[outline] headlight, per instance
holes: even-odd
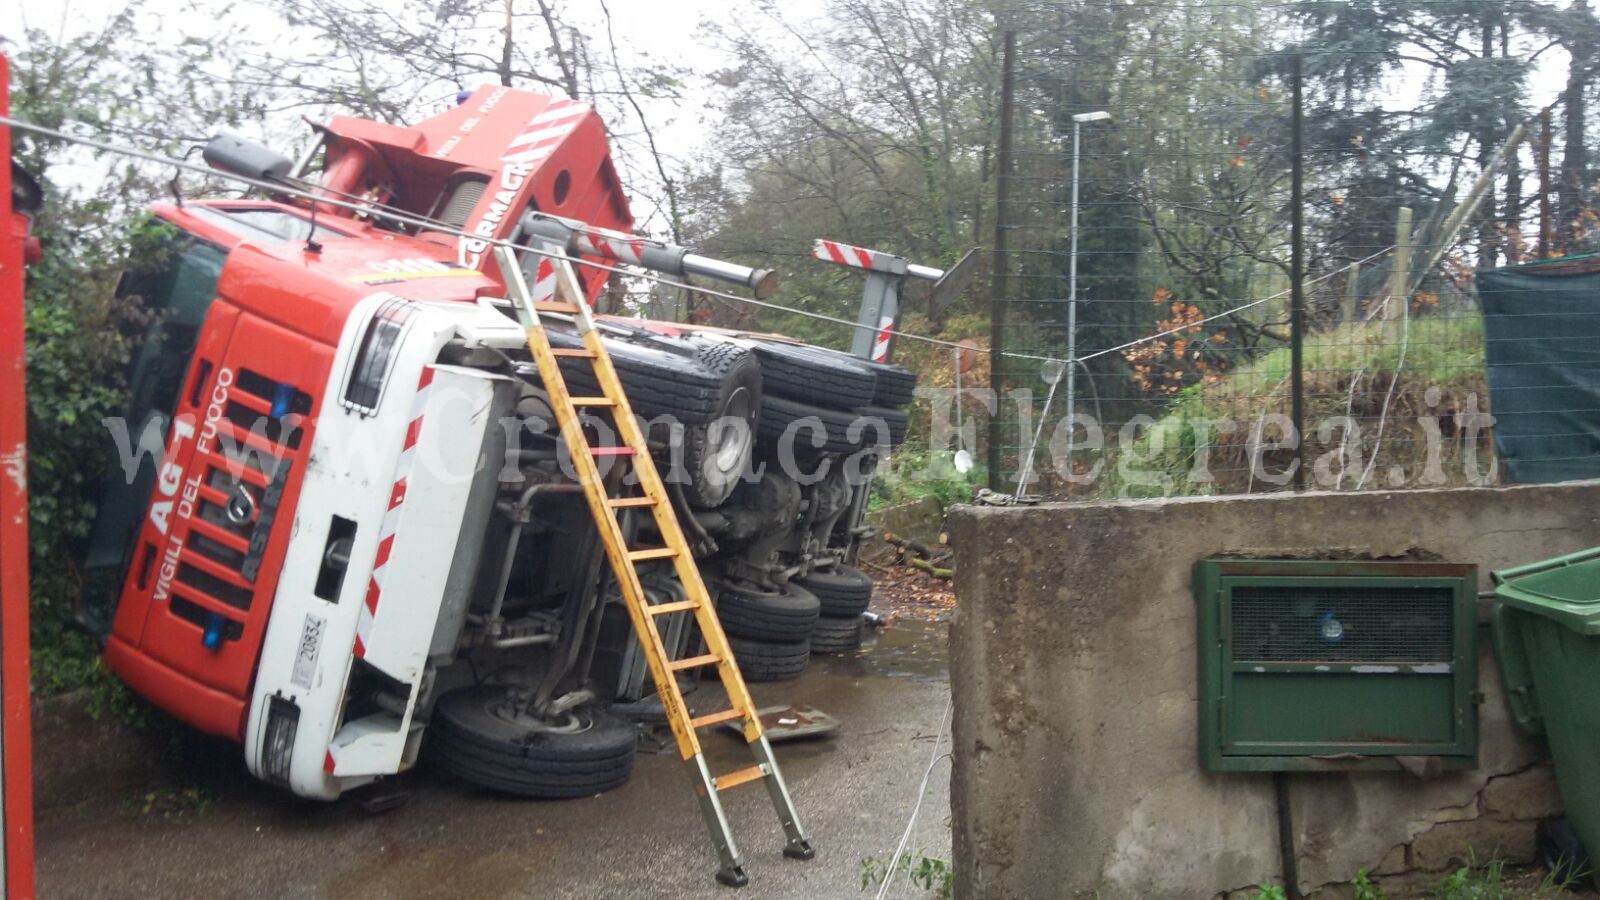
[[[264,779],[279,786],[288,786],[290,767],[297,730],[300,711],[297,705],[288,699],[276,695],[269,698],[268,722],[263,737],[263,745],[261,751],[261,767]]]
[[[417,309],[416,305],[402,298],[390,297],[381,304],[369,324],[349,369],[342,402],[344,406],[362,415],[371,415],[376,412],[385,383],[391,370],[405,331]]]

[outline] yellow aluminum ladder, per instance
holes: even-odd
[[[720,863],[717,881],[739,887],[748,881],[719,793],[752,781],[763,780],[787,837],[784,856],[807,860],[814,856],[758,716],[639,426],[602,341],[569,260],[553,256],[540,260],[540,267],[549,266],[556,280],[555,301],[536,300],[511,249],[497,247],[497,261],[539,371],[553,411],[650,670],[667,719],[683,760],[687,763]],[[698,730],[734,720],[740,722],[755,765],[713,777],[701,751]],[[702,667],[714,667],[731,704],[727,709],[692,717],[686,706],[675,673]],[[669,660],[656,620],[658,616],[691,610],[706,648],[704,654]],[[637,564],[653,560],[670,560],[683,587],[685,600],[652,604],[641,585]],[[602,455],[625,460],[633,466],[640,492],[637,496],[610,497],[595,458]],[[648,510],[664,544],[659,548],[628,548],[619,516],[630,510]],[[618,447],[592,447],[579,421],[582,409],[604,409],[611,413],[619,440]],[[584,359],[593,367],[601,395],[573,397],[561,375],[558,359]],[[538,317],[543,313],[572,316],[584,349],[553,349]]]

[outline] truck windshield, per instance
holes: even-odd
[[[325,215],[314,229],[311,221],[305,217],[274,208],[252,207],[233,208],[195,205],[189,208],[192,214],[222,227],[249,241],[271,244],[302,242],[314,235],[318,241],[348,237],[346,233],[329,226],[327,220],[334,217]]]
[[[85,622],[102,634],[108,631],[125,567],[154,484],[155,470],[164,449],[168,423],[175,409],[205,316],[213,300],[226,252],[222,248],[177,231],[153,255],[125,273],[117,288],[117,301],[141,304],[151,321],[134,349],[128,373],[129,399],[120,424],[113,422],[107,436],[105,486],[86,555]],[[126,427],[125,438],[116,433]]]

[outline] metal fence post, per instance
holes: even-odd
[[[1007,282],[1008,193],[1011,167],[1015,45],[1015,31],[1005,32],[1002,73],[999,143],[997,157],[995,238],[991,277],[990,368],[990,388],[998,393],[1002,383],[1003,366],[1002,357],[1005,317],[1004,300]],[[1002,432],[1001,418],[997,406],[989,421],[988,481],[990,490],[1000,491]]]
[[[1303,135],[1304,131],[1302,57],[1298,52],[1293,58],[1292,76],[1293,84],[1291,152],[1291,273],[1290,296],[1292,421],[1296,439],[1293,484],[1295,490],[1303,490],[1305,485],[1305,450],[1303,361],[1304,321],[1304,244]]]

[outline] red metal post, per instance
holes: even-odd
[[[24,243],[27,236],[27,219],[12,209],[11,145],[9,128],[0,125],[0,791],[3,795],[4,898],[18,900],[34,896],[31,740],[29,673],[28,495],[26,483],[26,412],[23,290]],[[9,65],[6,57],[0,54],[0,114],[9,115]]]

